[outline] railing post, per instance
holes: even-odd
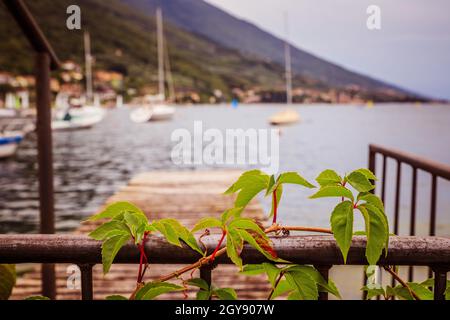
[[[200,268],[200,278],[207,282],[208,286],[211,287],[212,281],[212,269],[213,267],[209,265],[205,265]]]
[[[54,226],[53,169],[52,146],[51,115],[51,111],[50,106],[51,102],[50,81],[50,57],[48,53],[39,52],[36,57],[36,95],[37,117],[37,129],[38,161],[40,220],[40,234],[53,234],[55,231]],[[54,265],[42,265],[42,294],[52,299],[56,298],[55,272]]]
[[[445,294],[447,282],[447,275],[448,269],[440,267],[432,267],[432,269],[434,273],[435,282],[434,291],[434,300],[445,300]]]
[[[93,265],[87,264],[81,264],[83,265],[79,265],[79,266],[81,273],[81,292],[82,300],[93,300],[93,284],[92,271]]]
[[[329,280],[329,270],[330,270],[332,266],[330,265],[322,265],[318,266],[314,266],[317,270],[322,276],[327,283]],[[319,300],[328,300],[328,292],[319,292]]]

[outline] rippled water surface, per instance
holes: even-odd
[[[205,128],[217,128],[221,130],[228,128],[268,128],[267,117],[280,110],[280,106],[242,106],[238,108],[204,106],[200,107],[180,107],[174,120],[170,122],[135,124],[128,119],[129,109],[110,110],[105,120],[91,130],[72,132],[54,132],[54,148],[57,227],[60,232],[74,229],[81,219],[92,213],[111,195],[138,173],[153,170],[177,170],[181,169],[172,163],[170,155],[172,149],[171,134],[177,128],[193,129],[195,120],[202,120]],[[280,170],[298,170],[311,181],[321,170],[332,168],[344,172],[367,165],[368,143],[377,143],[415,153],[450,165],[450,106],[382,105],[370,109],[356,106],[303,106],[297,108],[303,120],[300,124],[282,129],[280,140]],[[36,170],[36,137],[31,135],[21,145],[15,158],[0,162],[0,233],[36,231],[38,218],[38,200]],[[282,222],[321,226],[327,226],[330,212],[334,203],[330,200],[307,200],[310,191],[288,186],[280,210]],[[428,175],[419,172],[417,212],[419,233],[426,232],[429,212],[430,184]],[[438,211],[438,233],[450,236],[450,182],[439,180]],[[406,165],[402,179],[401,217],[407,217],[410,208],[411,170]],[[387,190],[387,212],[392,215],[395,172],[395,163],[388,162],[388,177],[390,184]],[[182,170],[214,169],[203,165]],[[406,231],[409,225],[403,224],[402,230]]]

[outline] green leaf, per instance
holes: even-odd
[[[222,228],[223,226],[222,221],[216,218],[206,217],[199,220],[191,231],[192,233],[209,228]]]
[[[333,211],[331,217],[331,225],[334,236],[339,247],[341,251],[345,262],[346,262],[348,252],[351,245],[353,233],[353,206],[352,202],[348,201],[344,201],[337,205]]]
[[[129,300],[129,299],[123,296],[119,295],[110,295],[112,296],[107,296],[106,299],[107,300],[117,301],[122,300]]]
[[[324,170],[316,179],[316,180],[321,187],[332,185],[337,185],[341,183],[342,179],[335,171],[331,170]]]
[[[116,235],[124,235],[130,232],[129,231],[128,227],[122,222],[118,221],[113,221],[107,222],[101,225],[89,234],[89,236],[93,239],[101,241]]]
[[[254,170],[243,173],[236,183],[233,184],[224,194],[230,194],[238,192],[238,195],[235,202],[235,207],[245,207],[257,194],[266,189],[270,181],[270,177],[259,170]]]
[[[261,235],[262,237],[267,238],[267,236],[262,228],[251,219],[245,218],[239,218],[234,220],[229,224],[229,228],[227,229],[241,229],[250,230],[255,232]]]
[[[328,197],[342,197],[347,198],[353,201],[354,199],[352,192],[348,189],[342,186],[327,186],[323,187],[316,193],[309,198],[314,199]]]
[[[265,273],[265,269],[263,265],[261,264],[249,264],[244,266],[242,272],[241,270],[241,274],[249,276],[259,275]]]
[[[318,289],[316,283],[307,273],[299,271],[289,271],[285,273],[285,277],[288,282],[293,289],[297,292],[302,300],[318,300]]]
[[[386,243],[389,239],[389,230],[386,222],[384,213],[379,210],[374,206],[368,203],[358,206],[358,209],[361,213],[363,215],[366,226],[366,235],[367,239],[366,252],[366,258],[370,265],[375,265],[378,261],[383,252],[386,247]]]
[[[124,215],[124,219],[127,225],[131,232],[131,233],[135,240],[135,244],[139,244],[142,241],[147,224],[148,226],[148,221],[146,217],[138,213],[132,212],[126,212]]]
[[[408,282],[408,285],[413,292],[422,300],[433,300],[434,296],[433,292],[431,291],[426,287],[420,284],[412,282]]]
[[[198,252],[203,255],[203,252],[198,245],[197,241],[191,232],[187,228],[180,224],[177,220],[173,219],[162,219],[152,223],[166,238],[168,242],[181,247],[180,239],[188,245],[192,249]]]
[[[121,214],[123,214],[126,212],[134,212],[142,215],[145,216],[145,214],[136,206],[131,203],[127,202],[117,202],[108,206],[105,210],[98,214],[90,218],[89,221],[95,221],[97,220],[110,218],[112,219]]]
[[[110,269],[112,263],[115,257],[119,251],[131,238],[129,234],[125,235],[120,235],[114,236],[110,238],[103,242],[102,247],[102,256],[103,270],[104,274],[108,273]]]
[[[309,275],[317,284],[319,287],[319,291],[326,292],[328,292],[332,294],[338,298],[342,298],[336,286],[332,280],[331,279],[327,282],[323,277],[318,270],[311,266],[307,266],[295,265],[293,266],[289,266],[283,270],[298,271],[300,271],[305,273]]]
[[[182,291],[186,288],[171,283],[165,282],[150,282],[152,283],[147,283],[144,287],[139,290],[136,295],[136,300],[152,300],[160,295],[171,292],[178,291]]]
[[[274,261],[280,261],[280,259],[278,259],[271,254],[272,253],[267,251],[272,249],[270,242],[267,241],[265,244],[265,248],[262,247],[256,240],[252,235],[245,230],[241,229],[238,229],[238,232],[243,240],[250,244],[253,247],[263,254],[267,259]]]
[[[377,177],[368,169],[364,168],[359,169],[354,171],[363,174],[367,179],[377,181]]]
[[[50,298],[43,296],[31,296],[24,299],[25,300],[48,300],[46,301],[51,300]]]
[[[189,279],[187,282],[188,285],[194,286],[207,291],[208,290],[210,289],[208,283],[204,280],[200,278],[195,278],[193,279]]]
[[[301,294],[297,291],[293,291],[291,292],[290,292],[287,299],[290,300],[304,300]]]
[[[287,173],[282,173],[279,177],[277,181],[277,184],[281,185],[282,184],[295,184],[303,186],[309,188],[315,188],[315,186],[310,183],[296,172],[285,172]]]
[[[446,300],[450,300],[450,287],[447,283],[447,287],[445,293],[445,298]]]
[[[370,288],[366,286],[365,285],[362,289],[362,290],[367,292],[367,294],[366,299],[369,300],[373,298],[378,296],[382,296],[385,297],[386,295],[386,293],[384,289],[380,287],[381,288]]]
[[[273,300],[282,295],[293,290],[293,289],[290,285],[287,280],[281,280],[278,284],[274,291],[272,295],[271,300]]]
[[[373,190],[375,187],[364,174],[360,173],[361,172],[354,171],[349,175],[347,176],[347,180],[351,186],[355,188],[357,191],[362,192],[367,192]]]
[[[226,247],[226,251],[228,256],[235,265],[238,266],[242,271],[242,260],[240,257],[240,252],[242,245],[242,241],[238,233],[234,230],[229,230],[227,234]]]
[[[226,225],[231,218],[239,218],[244,208],[240,207],[236,208],[234,208],[226,210],[222,215],[221,219],[222,223],[222,225]]]
[[[0,300],[8,300],[11,294],[16,282],[16,272],[15,265],[11,264],[0,264]]]
[[[376,207],[383,212],[385,212],[384,205],[380,198],[377,196],[371,193],[365,192],[367,193],[360,193],[358,196],[358,200],[361,200],[372,205]]]
[[[230,288],[220,288],[222,289],[217,289],[213,290],[213,294],[217,296],[220,300],[237,300],[237,295],[234,289]]]
[[[196,300],[209,300],[211,296],[211,292],[209,290],[207,291],[203,290],[199,290],[197,293],[196,298]]]
[[[275,286],[275,284],[281,272],[281,269],[277,268],[274,264],[268,263],[263,263],[262,265],[264,268],[265,272],[267,275],[270,283],[271,283],[273,289]]]

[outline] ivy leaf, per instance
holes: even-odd
[[[431,291],[426,287],[418,283],[410,282],[408,282],[408,285],[413,292],[422,300],[432,300],[434,299],[434,295],[432,291]]]
[[[242,249],[243,242],[242,239],[236,230],[232,229],[230,230],[229,230],[227,234],[226,247],[227,254],[231,261],[242,270],[242,260],[240,257],[240,252]]]
[[[145,215],[141,209],[131,203],[127,202],[116,202],[106,207],[105,210],[94,216],[88,219],[90,221],[94,221],[102,219],[106,219],[108,218],[112,219],[121,214],[123,214],[126,212],[134,212],[143,215],[145,218]]]
[[[258,241],[248,232],[247,231],[242,229],[237,230],[243,240],[250,244],[253,247],[263,254],[264,256],[270,260],[275,261],[281,261],[277,257],[275,252],[271,246],[270,242],[265,238],[259,238]]]
[[[368,169],[364,168],[359,169],[354,171],[363,174],[367,179],[376,181],[378,180],[377,178],[373,173],[373,172]]]
[[[265,233],[258,224],[255,223],[252,219],[244,218],[239,218],[234,220],[229,224],[228,228],[231,229],[242,229],[254,231],[263,237],[268,239],[266,234]]]
[[[347,176],[347,180],[351,186],[355,188],[357,191],[362,192],[367,192],[373,190],[375,187],[369,180],[365,175],[357,171],[355,171],[351,173],[351,174]]]
[[[147,218],[144,216],[140,214],[133,212],[128,212],[124,213],[124,219],[127,225],[131,232],[131,233],[135,240],[135,244],[140,244],[144,236],[146,226],[147,226],[148,222]]]
[[[282,270],[278,268],[273,264],[269,263],[263,263],[262,265],[268,277],[270,283],[271,283],[273,289],[275,286],[275,284]]]
[[[347,198],[353,201],[354,199],[352,192],[348,189],[342,186],[324,186],[316,193],[309,198],[312,199],[322,198],[329,197],[342,197]]]
[[[244,266],[242,272],[241,270],[241,274],[249,276],[259,275],[265,273],[265,269],[263,265],[261,264],[249,264]]]
[[[203,290],[199,290],[197,293],[196,298],[196,300],[200,300],[204,301],[209,300],[211,296],[211,292],[209,290],[207,291]]]
[[[365,286],[360,290],[367,292],[366,299],[369,300],[373,298],[382,295],[380,296],[386,297],[387,295],[387,294],[384,289],[380,287],[378,288],[371,288],[367,286]]]
[[[101,241],[116,235],[123,235],[125,231],[125,233],[129,233],[129,229],[128,228],[123,222],[117,221],[113,221],[107,222],[101,225],[89,234],[89,235],[92,239]]]
[[[290,300],[304,300],[301,294],[297,291],[293,291],[291,292],[290,292],[287,299]]]
[[[136,300],[152,300],[160,295],[171,292],[178,291],[182,291],[186,288],[171,283],[165,282],[152,282],[147,284],[137,292],[136,296]]]
[[[336,286],[333,281],[329,280],[328,283],[323,277],[318,270],[311,266],[307,266],[295,265],[294,266],[290,266],[283,270],[299,271],[303,272],[307,274],[315,281],[319,288],[319,291],[326,292],[328,292],[332,294],[341,300],[341,296]]]
[[[209,228],[222,228],[223,226],[222,221],[216,218],[206,217],[199,220],[199,221],[194,227],[191,231],[192,233]]]
[[[110,295],[112,296],[108,296],[107,295],[106,300],[115,301],[125,300],[129,300],[129,299],[123,296],[119,295]]]
[[[299,271],[288,271],[284,274],[286,279],[290,285],[298,294],[301,300],[318,300],[318,289],[315,281],[306,273]]]
[[[117,235],[110,238],[103,242],[102,247],[102,255],[103,273],[106,274],[109,272],[112,263],[115,257],[119,251],[122,247],[124,245],[130,240],[131,236],[128,234],[123,234],[121,235]]]
[[[220,288],[222,289],[217,289],[213,290],[213,294],[217,296],[220,300],[237,300],[237,295],[234,289],[230,288]]]
[[[271,300],[273,300],[282,295],[293,290],[293,289],[290,285],[287,280],[282,280],[278,283],[277,287],[274,290],[271,297]]]
[[[188,285],[194,286],[207,291],[210,289],[208,283],[204,280],[200,278],[196,278],[192,279],[189,279],[187,282]]]
[[[259,170],[254,170],[243,173],[240,177],[237,182],[232,185],[224,194],[232,194],[238,192],[238,195],[235,202],[235,207],[244,207],[259,193],[264,190],[266,190],[270,180],[270,177]]]
[[[25,300],[51,300],[50,298],[43,296],[31,296],[24,299]]]
[[[197,241],[191,232],[187,228],[180,224],[177,220],[173,219],[162,219],[152,223],[166,238],[168,242],[181,247],[180,239],[188,245],[192,249],[203,255],[203,252],[198,245]]]
[[[341,251],[345,262],[346,262],[348,252],[351,245],[353,233],[353,206],[352,202],[348,201],[344,201],[337,205],[333,211],[331,217],[331,225],[334,236],[339,247]]]
[[[384,213],[379,210],[374,206],[369,203],[358,206],[358,209],[361,213],[363,215],[366,226],[367,245],[366,246],[366,258],[370,265],[375,265],[379,260],[384,248],[386,247],[386,239],[389,240],[389,232],[388,227],[386,224],[385,217]]]
[[[335,185],[333,186],[339,185],[342,181],[342,179],[335,171],[331,170],[324,170],[316,179],[317,183],[322,187],[326,186]]]
[[[303,186],[309,188],[315,188],[315,186],[310,183],[304,178],[300,176],[297,172],[287,172],[281,174],[278,179],[277,182],[278,185],[285,184],[295,184]]]
[[[239,218],[244,208],[240,207],[236,208],[234,208],[226,210],[222,215],[221,219],[222,223],[222,225],[226,225],[231,218]]]
[[[8,300],[11,294],[13,289],[16,282],[16,272],[15,265],[9,264],[0,264],[0,300]]]

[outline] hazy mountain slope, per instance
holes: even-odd
[[[202,0],[121,0],[147,12],[153,12],[158,5],[163,8],[165,16],[173,23],[186,29],[203,35],[228,47],[233,48],[283,64],[284,63],[283,42],[274,36],[245,21],[236,18]],[[356,84],[371,90],[377,89],[396,88],[392,86],[365,76],[345,69],[299,49],[293,47],[292,56],[293,67],[296,72],[313,77],[334,86],[343,86],[351,84]]]
[[[82,63],[83,59],[83,31],[70,31],[65,26],[67,5],[77,4],[81,7],[83,27],[90,30],[94,55],[96,59],[96,67],[119,71],[129,76],[129,84],[139,87],[145,84],[156,85],[156,39],[155,22],[153,16],[145,12],[141,12],[119,1],[113,0],[26,0],[27,3],[61,59],[73,59]],[[210,95],[214,89],[220,89],[228,95],[233,87],[241,87],[258,86],[271,88],[283,86],[283,69],[279,64],[244,56],[236,50],[225,48],[209,39],[193,34],[168,23],[165,23],[165,33],[169,49],[171,63],[177,90],[195,90],[206,97]],[[28,73],[32,71],[33,57],[23,36],[1,3],[0,5],[0,70],[7,70]],[[301,84],[304,80],[297,78],[297,83]]]

